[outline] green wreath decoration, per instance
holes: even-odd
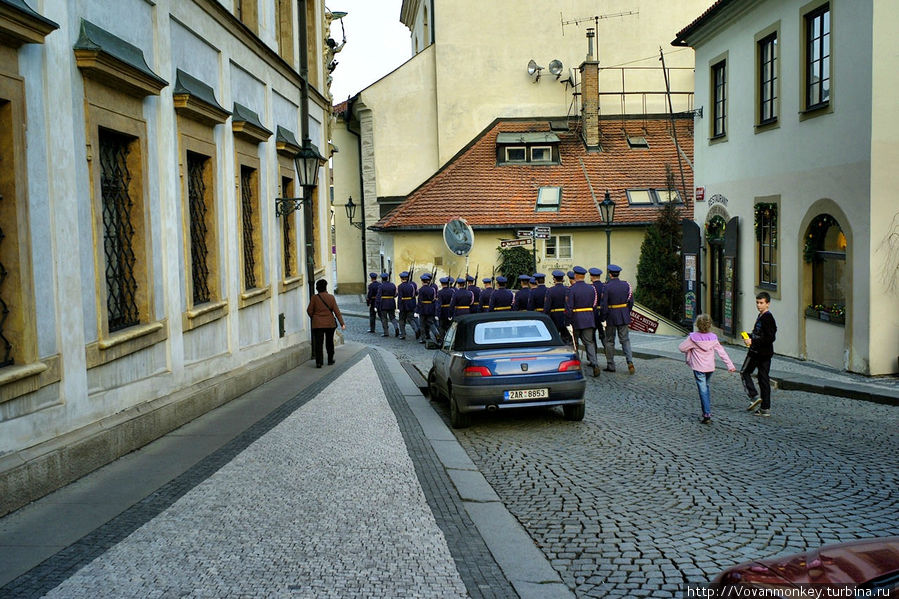
[[[761,243],[763,232],[762,223],[763,219],[770,219],[771,223],[771,241],[772,247],[777,247],[777,204],[773,203],[761,203],[754,206],[754,228],[757,241]]]
[[[718,240],[723,239],[726,227],[726,222],[722,216],[715,215],[705,223],[705,232],[707,240]]]

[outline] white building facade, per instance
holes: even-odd
[[[718,325],[735,335],[751,328],[756,316],[755,295],[767,290],[779,328],[775,348],[778,353],[820,362],[838,368],[873,376],[899,372],[899,207],[896,197],[899,114],[895,100],[899,51],[895,36],[899,15],[888,3],[835,0],[720,0],[679,33],[673,44],[693,47],[696,53],[696,107],[703,109],[695,130],[695,184],[704,200],[695,204],[695,219],[701,231],[700,273],[700,310],[710,312]]]
[[[304,361],[309,354],[309,322],[305,313],[310,279],[327,275],[327,173],[320,165],[318,188],[302,188],[294,160],[305,141],[325,150],[330,109],[324,63],[328,18],[322,0],[72,0],[0,0],[0,264],[0,295],[4,310],[0,334],[0,515],[162,435]],[[304,97],[308,97],[308,119],[303,118]],[[278,203],[284,196],[304,200]]]

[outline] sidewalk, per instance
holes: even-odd
[[[394,356],[352,342],[337,348],[337,366],[315,369],[311,361],[60,490],[0,519],[0,597],[214,596],[219,597],[569,597],[573,596],[519,523],[514,519]]]
[[[783,356],[775,355],[770,373],[771,379],[777,388],[789,390],[799,390],[821,394],[844,397],[892,405],[899,405],[899,377],[868,377],[834,369],[824,365]],[[666,358],[684,361],[683,355],[677,348],[683,338],[630,331],[630,338],[634,355],[643,359]],[[346,316],[369,317],[364,295],[337,295],[342,312]],[[738,367],[743,361],[747,351],[744,345],[726,345],[725,349]]]

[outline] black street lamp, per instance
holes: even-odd
[[[350,196],[347,201],[344,207],[345,209],[346,215],[351,225],[361,230],[363,227],[363,221],[361,218],[359,222],[353,222],[354,217],[356,212],[357,206],[353,201],[352,197]]]
[[[602,219],[606,226],[607,244],[607,265],[611,263],[610,251],[611,243],[611,226],[614,219],[615,203],[611,199],[609,191],[605,190],[604,199],[599,206]]]

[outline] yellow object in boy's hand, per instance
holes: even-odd
[[[750,339],[749,334],[745,331],[740,332],[741,336],[744,340],[748,340]]]

